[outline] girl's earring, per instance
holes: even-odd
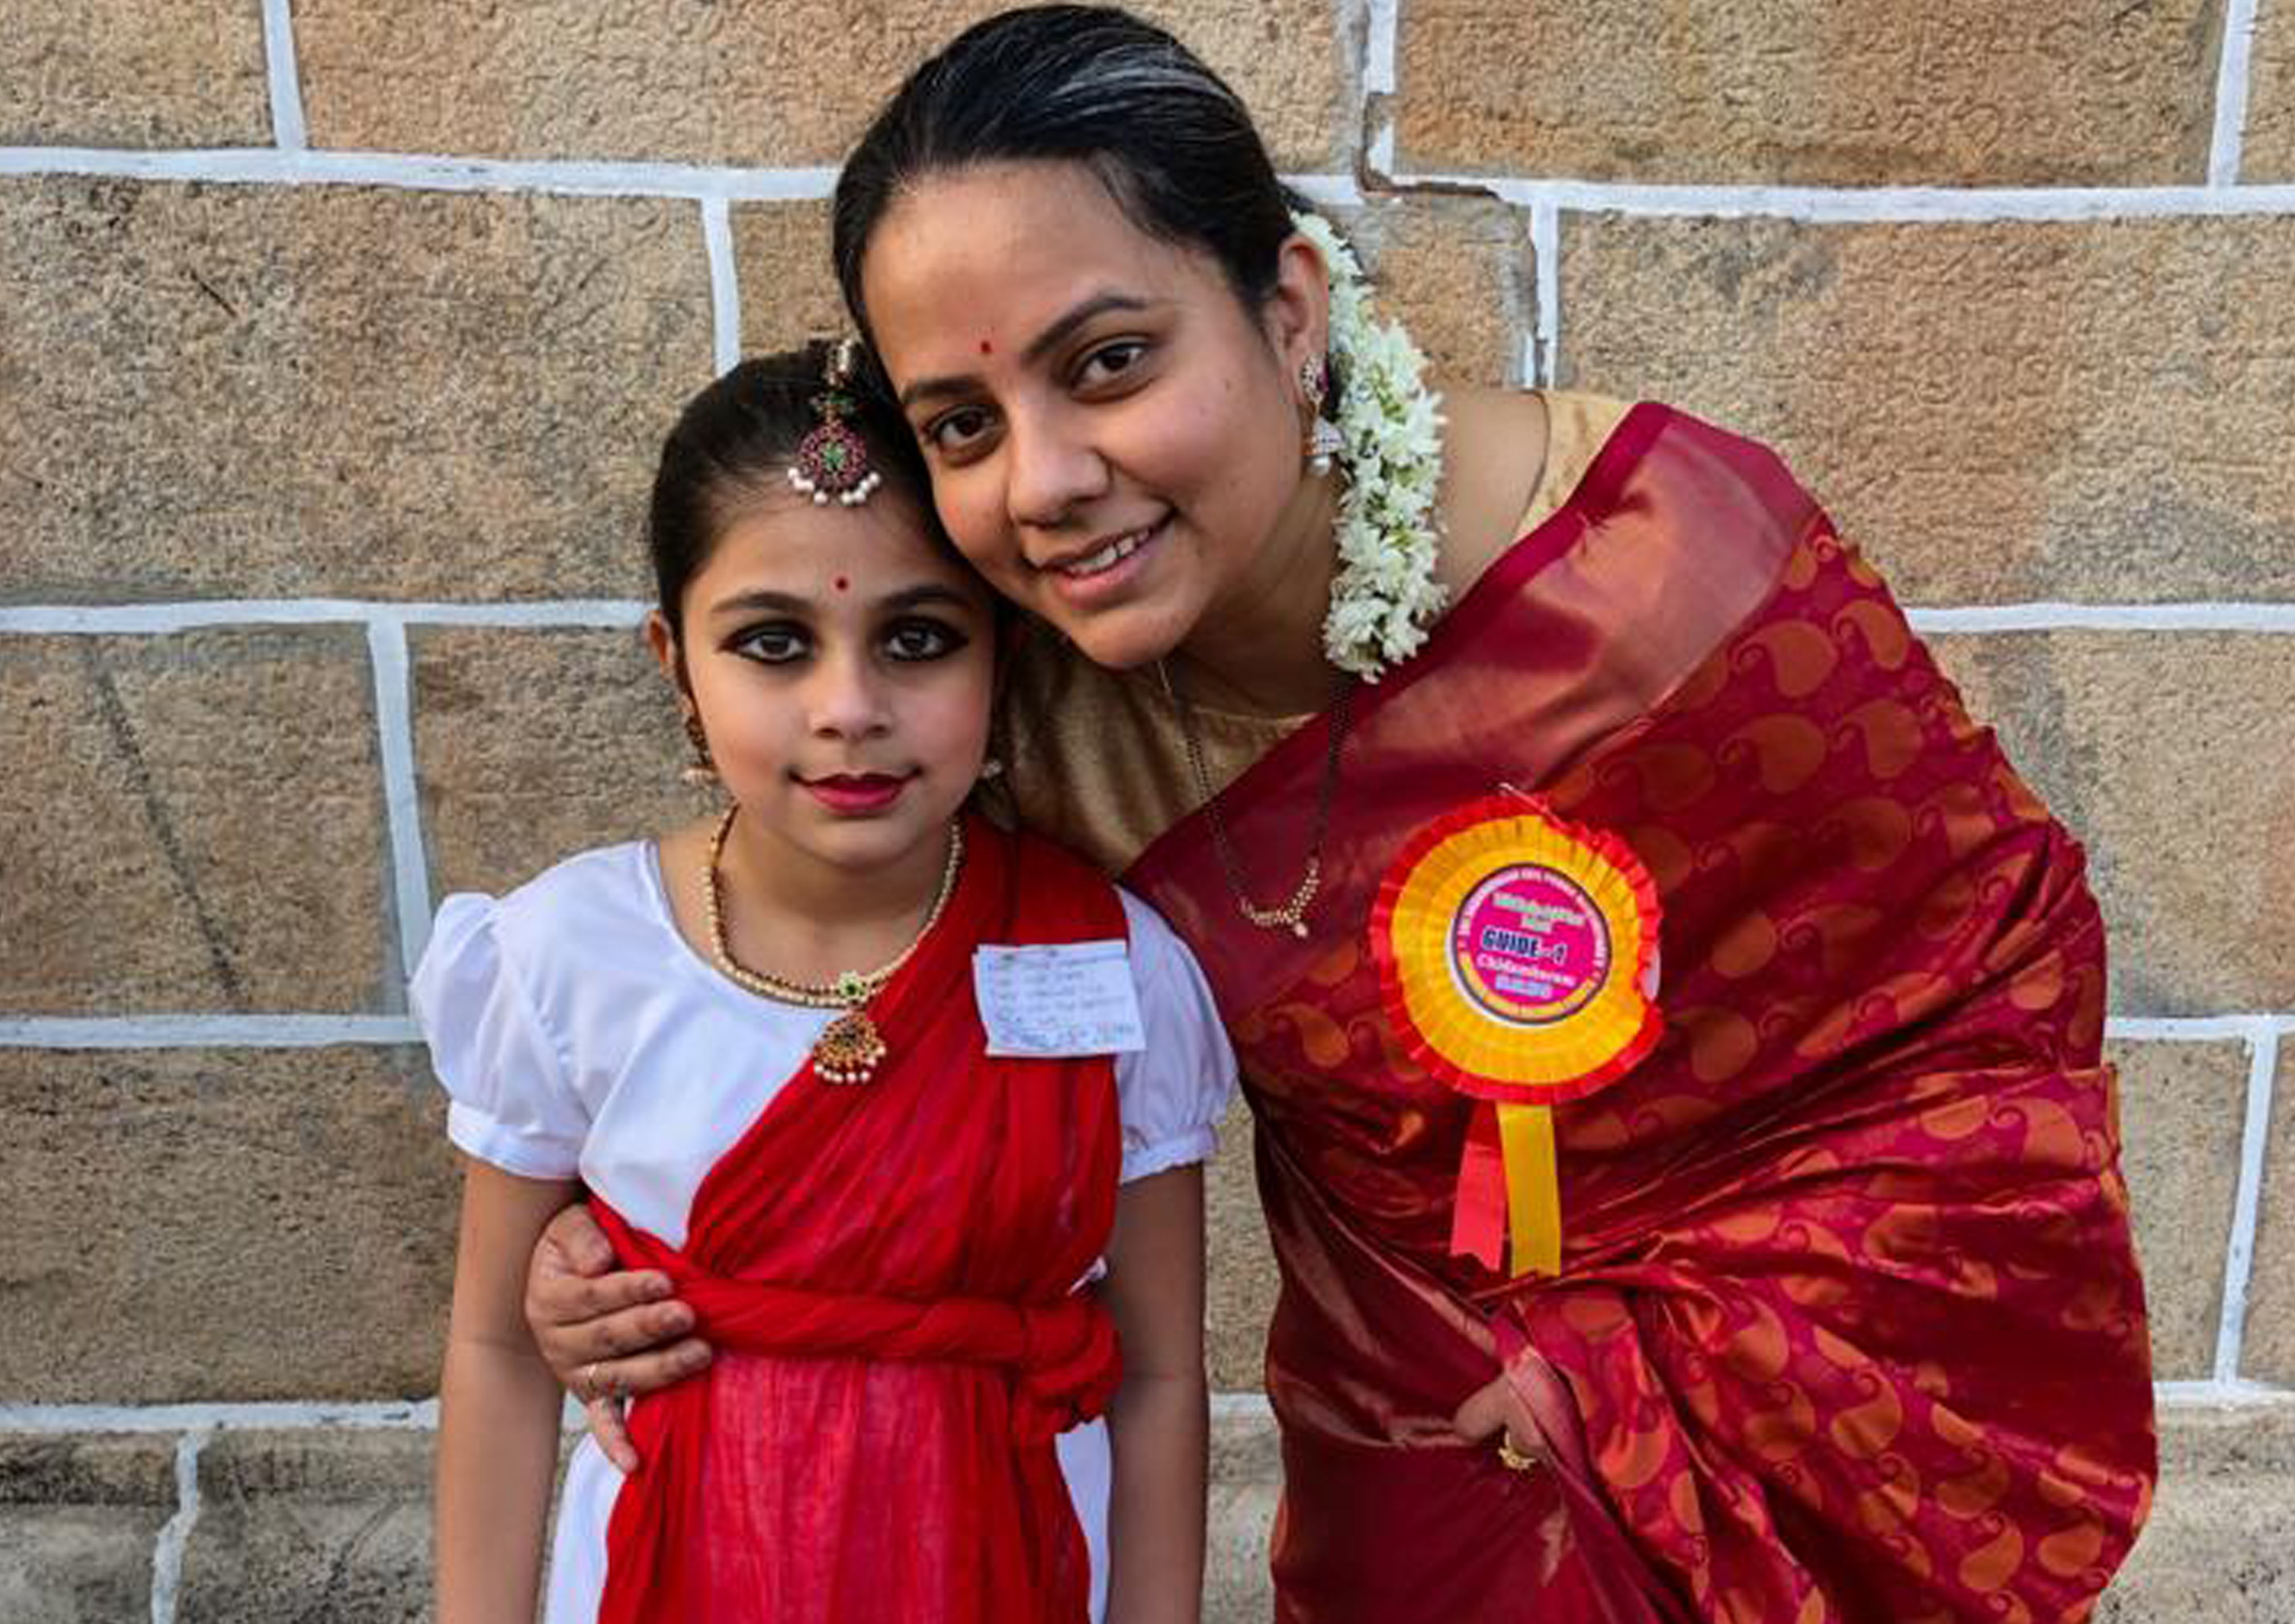
[[[695,712],[689,710],[684,714],[684,728],[694,755],[694,760],[682,771],[681,777],[685,783],[698,787],[714,785],[721,781],[703,729]]]
[[[1004,771],[1004,764],[1000,758],[994,755],[989,755],[983,760],[978,777],[983,783],[999,778]]]
[[[1330,389],[1327,363],[1319,356],[1302,363],[1298,376],[1303,401],[1305,420],[1302,439],[1302,456],[1318,475],[1329,474],[1337,453],[1344,449],[1344,439],[1337,427],[1323,415],[1322,407]]]

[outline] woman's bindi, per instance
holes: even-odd
[[[843,575],[834,577],[833,585],[835,591],[841,593],[849,590],[849,579]]]
[[[993,352],[993,347],[992,341],[987,338],[983,337],[979,341],[978,346],[979,354],[984,357],[992,355]]]

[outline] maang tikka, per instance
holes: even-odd
[[[800,442],[788,476],[790,485],[821,505],[833,498],[846,507],[862,504],[881,483],[881,474],[873,469],[865,440],[842,420],[859,410],[851,387],[859,344],[849,335],[832,345],[824,368],[823,388],[810,402],[821,420]]]

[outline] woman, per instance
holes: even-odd
[[[2102,1041],[2103,944],[2078,851],[1972,723],[1875,578],[1769,454],[1673,412],[1564,396],[1444,390],[1439,448],[1407,343],[1368,320],[1336,240],[1298,222],[1234,96],[1167,36],[1116,13],[1062,6],[1008,14],[971,29],[902,88],[840,176],[834,236],[844,292],[919,435],[947,530],[992,583],[1048,626],[1015,681],[1012,789],[1022,818],[1097,857],[1164,910],[1203,959],[1241,1057],[1282,1285],[1267,1363],[1286,1470],[1273,1557],[1279,1617],[1295,1620],[2056,1619],[2083,1617],[2136,1537],[2155,1473],[2148,1349]],[[1521,1160],[1503,1109],[1449,1086],[1378,949],[1409,860],[1450,820],[1534,792],[1538,812],[1640,878],[1661,1039],[1600,1093],[1552,1109],[1553,1256],[1526,1256]],[[692,1323],[641,1278],[572,1279],[597,1261],[591,1236],[569,1223],[540,1253],[529,1307],[551,1359],[587,1393],[641,1389],[691,1366],[698,1346],[615,1359]]]

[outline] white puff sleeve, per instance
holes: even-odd
[[[539,1179],[574,1178],[589,1125],[587,1112],[569,1084],[560,1054],[535,1013],[502,949],[498,902],[486,896],[457,894],[441,903],[429,943],[410,985],[411,1001],[430,1049],[433,1069],[452,1099],[447,1123],[450,1140],[472,1155],[513,1174]]]
[[[1131,964],[1145,1035],[1144,1049],[1117,1057],[1116,1073],[1123,1139],[1122,1179],[1129,1182],[1171,1168],[1206,1161],[1217,1147],[1217,1127],[1236,1091],[1236,1061],[1208,986],[1193,955],[1157,913],[1127,892],[1121,894],[1129,926]]]

